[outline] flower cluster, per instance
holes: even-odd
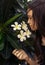
[[[27,24],[23,21],[22,22],[20,25],[18,22],[13,22],[15,23],[10,26],[14,28],[13,29],[14,31],[19,30],[19,34],[17,36],[20,40],[22,43],[25,39],[26,41],[26,38],[30,38],[31,33],[29,29],[28,28]]]

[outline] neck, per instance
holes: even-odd
[[[45,37],[43,35],[42,38],[42,45],[45,46]]]

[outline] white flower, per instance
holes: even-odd
[[[31,1],[33,0],[27,0],[27,2]]]
[[[27,31],[26,30],[28,29],[27,25],[23,20],[21,24],[23,30]]]
[[[20,40],[22,43],[25,39],[26,40],[25,34],[23,30],[22,30],[19,32],[21,33],[16,36],[21,39]]]
[[[29,30],[26,30],[25,34],[27,37],[28,39],[30,37],[31,33]]]
[[[13,27],[13,30],[21,30],[21,26],[22,25],[18,24],[18,22],[13,22],[15,23],[10,26]]]
[[[20,63],[19,65],[21,65]]]

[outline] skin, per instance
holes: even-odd
[[[28,19],[28,23],[30,26],[32,31],[36,31],[37,29],[37,25],[35,20],[34,22],[33,15],[33,11],[31,10],[27,13]]]
[[[43,35],[42,38],[42,45],[45,46],[45,37]]]
[[[39,61],[36,55],[35,54],[34,59],[31,59],[24,50],[20,49],[18,49],[20,50],[17,49],[13,50],[12,54],[16,56],[18,59],[22,60],[26,60],[29,64],[30,65],[41,65],[37,63],[39,62],[37,61]],[[29,10],[27,14],[28,18],[28,23],[33,31],[36,31],[37,29],[37,25],[32,16],[33,15],[33,11],[31,9],[30,12]]]

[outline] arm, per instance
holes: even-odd
[[[30,65],[31,65],[31,60],[28,56],[26,59],[26,62]]]
[[[29,57],[28,57],[25,59],[28,64],[31,65],[41,65],[39,64],[38,63],[37,61],[39,60],[32,59]]]
[[[12,54],[16,56],[18,59],[22,60],[26,60],[29,65],[40,65],[35,61],[37,60],[32,59],[28,56],[24,50],[20,49],[21,50],[16,49],[14,50],[13,50]]]

